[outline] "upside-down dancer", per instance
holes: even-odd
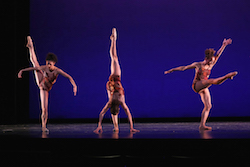
[[[106,112],[110,109],[111,114],[114,127],[114,131],[117,132],[119,131],[118,120],[118,116],[120,108],[118,107],[121,105],[125,112],[128,117],[128,118],[130,125],[130,131],[133,132],[139,132],[139,130],[134,129],[133,126],[132,116],[128,107],[125,102],[124,90],[122,85],[121,82],[121,71],[117,55],[116,47],[117,33],[115,28],[113,28],[112,31],[112,35],[110,36],[111,44],[110,48],[111,66],[111,73],[109,79],[109,80],[106,85],[109,100],[106,104],[102,110],[99,115],[99,119],[98,126],[94,131],[96,133],[102,133],[102,121],[104,116]]]

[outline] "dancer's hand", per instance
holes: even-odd
[[[23,71],[21,69],[18,74],[18,78],[22,78],[22,75]]]
[[[227,40],[227,45],[231,44],[232,43],[232,39],[230,38],[228,39]]]
[[[99,134],[103,132],[102,127],[103,126],[98,126],[93,132],[97,134]]]
[[[164,72],[164,74],[168,74],[173,72],[173,70],[171,69],[169,70]]]
[[[230,38],[228,39],[224,39],[223,42],[224,45],[228,45],[232,43],[232,39]]]
[[[74,96],[76,96],[77,90],[77,86],[74,86],[73,88]]]

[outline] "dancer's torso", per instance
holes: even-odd
[[[51,90],[54,83],[55,83],[58,76],[58,73],[56,69],[52,71],[51,71],[47,69],[43,70],[41,70],[42,74],[43,74],[43,78],[39,85],[40,89],[44,90],[49,91]]]
[[[195,69],[195,76],[193,81],[193,85],[197,82],[199,81],[206,80],[208,79],[211,73],[211,68],[212,70],[213,65],[204,65],[203,62],[199,62],[198,64],[197,62],[197,65]]]
[[[195,78],[196,81],[205,80],[207,80],[209,77],[211,73],[211,70],[210,69],[206,69],[203,67],[202,67],[197,70],[199,71],[196,71]]]
[[[197,64],[196,62],[195,73],[195,77],[194,77],[192,86],[193,90],[197,93],[200,91],[199,87],[197,91],[196,83],[200,81],[207,80],[208,80],[209,76],[210,76],[211,70],[213,66],[214,65],[207,65],[202,62],[198,62]]]

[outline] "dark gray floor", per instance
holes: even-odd
[[[64,165],[77,166],[113,166],[115,167],[120,166],[124,167],[133,166],[166,166],[197,165],[203,164],[217,166],[224,166],[228,165],[239,166],[249,166],[250,133],[250,122],[210,122],[206,125],[213,127],[212,131],[199,132],[198,128],[199,122],[182,122],[178,123],[135,123],[135,128],[141,131],[137,133],[130,133],[128,123],[124,123],[120,124],[120,133],[113,133],[113,127],[111,123],[103,123],[103,134],[96,134],[92,132],[97,127],[97,123],[79,124],[48,124],[49,133],[42,133],[41,128],[39,124],[20,125],[0,125],[0,156],[3,161],[10,166],[28,166],[60,166]]]
[[[131,138],[138,139],[250,139],[250,122],[211,122],[206,125],[213,127],[212,131],[204,131],[200,132],[198,129],[199,123],[197,122],[190,122],[186,123],[135,123],[135,128],[141,131],[137,133],[129,133],[129,124],[125,123],[120,123],[120,129],[119,133],[113,133],[113,127],[111,123],[103,123],[103,134],[96,134],[92,132],[96,128],[97,124],[90,123],[86,124],[82,123],[82,124],[77,123],[73,124],[48,124],[49,133],[42,133],[41,128],[39,124],[17,125],[0,125],[0,137],[9,136],[7,137],[16,136],[34,138],[84,138],[95,139],[99,138],[110,139],[133,139]]]

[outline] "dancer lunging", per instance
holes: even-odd
[[[134,129],[133,126],[132,116],[128,107],[125,102],[124,91],[124,90],[121,83],[121,71],[117,55],[116,47],[117,33],[115,28],[113,28],[112,31],[112,35],[110,36],[111,42],[110,50],[111,64],[111,73],[109,79],[109,80],[106,85],[109,100],[106,104],[102,110],[99,115],[99,119],[98,126],[93,132],[98,133],[102,132],[102,121],[105,114],[108,110],[109,108],[111,113],[112,119],[114,126],[114,131],[118,132],[119,131],[118,122],[118,116],[120,108],[118,107],[121,105],[125,112],[128,117],[128,118],[130,125],[130,131],[133,132],[139,132],[139,130]]]
[[[70,75],[66,73],[62,70],[55,66],[55,64],[57,61],[57,57],[56,55],[52,53],[48,53],[46,59],[46,65],[44,65],[40,66],[37,60],[36,54],[35,53],[33,44],[32,40],[30,36],[29,37],[28,35],[27,40],[28,41],[26,46],[28,47],[30,55],[30,60],[33,66],[33,67],[26,68],[19,71],[18,76],[20,78],[22,78],[22,73],[26,71],[34,71],[36,82],[40,90],[40,96],[42,112],[41,116],[42,126],[42,131],[49,131],[46,127],[48,116],[48,99],[49,93],[59,74],[69,79],[69,80],[73,86],[73,91],[75,96],[76,95],[77,89],[77,87],[73,79]]]
[[[192,87],[195,92],[199,94],[204,105],[204,108],[201,115],[201,120],[199,128],[201,130],[211,130],[212,128],[205,125],[207,119],[211,108],[212,107],[211,102],[211,98],[210,93],[208,88],[212,85],[218,85],[222,83],[229,78],[232,79],[237,73],[236,71],[234,72],[229,73],[224,76],[218,78],[212,79],[208,79],[210,74],[211,70],[218,60],[224,50],[226,46],[232,43],[232,39],[224,39],[221,47],[217,52],[215,56],[215,50],[210,48],[205,50],[205,57],[204,61],[200,62],[195,62],[189,65],[185,66],[176,67],[164,72],[166,74],[170,73],[174,71],[183,71],[189,69],[195,69],[195,77],[193,81]]]

